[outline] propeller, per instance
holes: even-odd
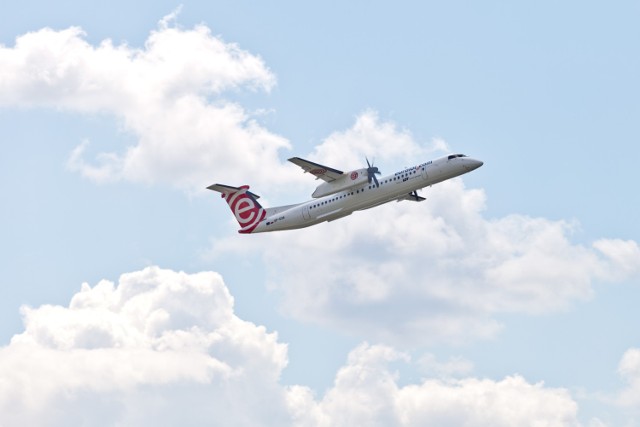
[[[368,183],[371,184],[372,180],[375,182],[376,187],[379,187],[379,183],[377,179],[376,174],[381,174],[381,173],[378,168],[374,166],[369,162],[368,158],[366,158],[367,164],[368,166],[367,171],[368,179]]]

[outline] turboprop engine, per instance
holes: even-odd
[[[325,196],[354,187],[362,185],[366,183],[372,184],[372,181],[377,188],[379,184],[377,177],[375,175],[380,173],[377,167],[374,166],[366,159],[368,167],[366,168],[355,170],[342,175],[333,181],[324,183],[317,187],[312,196],[316,198]]]
[[[311,196],[317,198],[322,197],[365,184],[368,180],[367,169],[363,168],[342,174],[339,179],[329,182],[325,182],[318,186]]]

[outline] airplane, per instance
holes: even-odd
[[[427,187],[472,171],[483,165],[482,161],[471,158],[463,154],[452,154],[410,167],[381,178],[376,177],[382,173],[366,159],[367,168],[345,172],[297,157],[293,157],[288,160],[323,181],[312,194],[313,199],[302,203],[268,208],[263,208],[257,200],[259,196],[249,191],[249,185],[237,187],[221,184],[210,185],[206,188],[221,193],[221,197],[225,199],[241,228],[238,232],[244,234],[256,233],[304,228],[324,222],[330,222],[350,215],[354,212],[372,208],[395,200],[420,202],[426,199],[418,195],[417,190]]]

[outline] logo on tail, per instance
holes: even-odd
[[[250,186],[233,187],[219,184],[215,184],[206,188],[221,192],[221,196],[226,200],[241,228],[238,233],[251,233],[266,216],[266,212],[257,201],[258,196],[248,191]]]

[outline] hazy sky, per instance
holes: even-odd
[[[640,155],[640,5],[636,2],[317,2],[112,2],[108,3],[26,1],[4,6],[0,18],[0,124],[3,153],[0,157],[0,426],[314,425],[539,425],[640,426],[640,209],[636,163]],[[471,174],[421,191],[426,203],[394,203],[300,231],[238,236],[236,223],[220,196],[203,189],[212,183],[249,184],[267,207],[308,200],[317,183],[285,159],[298,155],[345,171],[363,167],[367,155],[384,174],[452,152],[465,153],[486,163]]]

